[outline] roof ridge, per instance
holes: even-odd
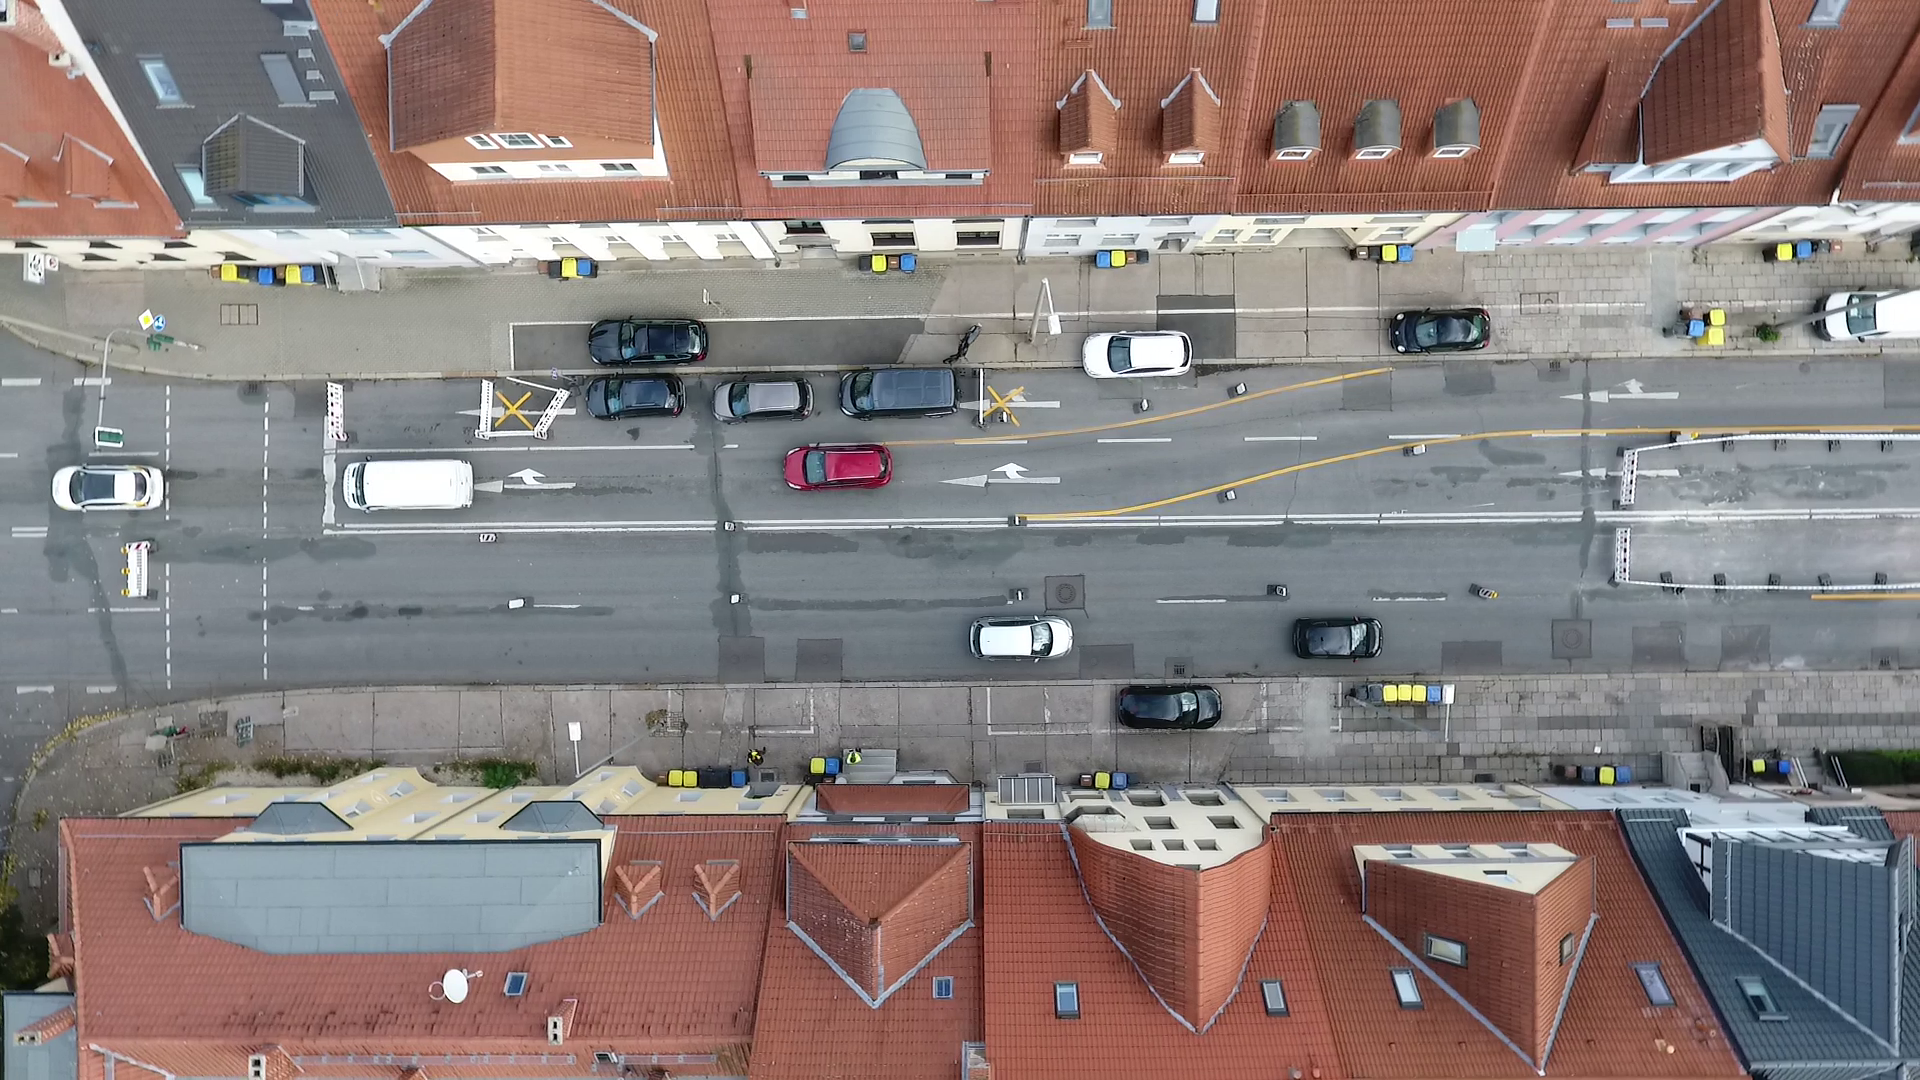
[[[921,897],[933,884],[939,876],[957,861],[966,858],[970,860],[969,845],[963,841],[955,847],[949,856],[928,870],[918,883],[891,906],[876,917],[875,922],[883,924],[900,910]]]

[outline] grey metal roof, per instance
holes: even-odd
[[[301,835],[313,833],[351,831],[351,827],[323,803],[284,801],[269,804],[246,829],[251,832],[281,835]]]
[[[74,1080],[77,1074],[77,1028],[70,1025],[66,1031],[43,1044],[33,1045],[17,1044],[13,1036],[16,1032],[74,1004],[74,995],[63,993],[5,993],[3,1006],[5,1037],[3,1059],[4,1075],[12,1080]]]
[[[1617,812],[1630,849],[1748,1069],[1772,1080],[1861,1080],[1896,1066],[1901,1059],[1882,1042],[1740,937],[1713,923],[1704,886],[1675,831],[1691,824],[1686,811],[1634,808]],[[1775,849],[1766,849],[1795,860],[1781,868],[1787,876],[1774,887],[1782,891],[1796,890],[1814,911],[1834,923],[1848,922],[1858,897],[1849,893],[1834,870],[1859,865]],[[1734,980],[1745,976],[1761,977],[1784,1019],[1760,1020]],[[1740,869],[1743,863],[1756,870],[1759,864],[1734,855],[1732,869],[1716,862],[1714,880],[1746,890],[1758,889],[1757,876]],[[1844,936],[1829,946],[1839,951],[1830,956],[1809,956],[1809,964],[1847,970],[1856,967],[1858,942]],[[1757,908],[1762,896],[1748,895],[1736,906]]]
[[[829,170],[868,165],[908,166],[921,170],[926,169],[926,157],[915,121],[895,91],[882,88],[856,88],[848,93],[837,115],[830,135],[825,164]]]
[[[1276,115],[1273,138],[1273,149],[1275,153],[1287,150],[1318,150],[1322,147],[1321,134],[1321,116],[1316,102],[1309,100],[1293,100],[1286,103]]]
[[[1481,114],[1476,102],[1469,97],[1442,106],[1435,112],[1434,143],[1435,149],[1451,147],[1472,147],[1477,148],[1481,146]]]
[[[1355,149],[1359,150],[1391,147],[1396,149],[1402,146],[1402,117],[1397,101],[1389,99],[1375,99],[1367,102],[1362,108],[1355,122]]]
[[[304,197],[304,141],[251,115],[237,114],[203,141],[201,157],[205,191],[211,195],[268,194]]]
[[[569,833],[603,829],[605,823],[582,803],[575,800],[548,800],[530,802],[500,826],[502,830],[542,833]]]
[[[1888,822],[1877,807],[1861,805],[1826,805],[1809,807],[1807,811],[1807,819],[1809,823],[1820,825],[1835,825],[1847,828],[1864,839],[1884,841],[1895,839]]]
[[[253,0],[66,0],[66,6],[87,48],[172,203],[189,227],[244,226],[271,228],[375,227],[396,224],[393,205],[341,76],[305,0],[266,4]],[[304,199],[318,208],[248,206],[228,195],[209,193],[215,206],[197,205],[175,167],[201,165],[203,142],[239,114],[251,115],[304,142]],[[284,105],[260,56],[285,53],[307,92],[310,103]],[[141,62],[153,58],[163,60],[182,99],[178,106],[160,107]]]
[[[507,951],[580,933],[600,925],[601,891],[599,844],[592,840],[527,839],[510,841],[211,843],[182,845],[182,925],[188,930],[269,953],[284,954]]]

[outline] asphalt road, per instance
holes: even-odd
[[[91,451],[98,386],[75,384],[78,368],[0,340],[0,399],[13,421],[0,436],[0,504],[13,554],[0,562],[0,691],[17,699],[2,740],[28,737],[76,712],[274,686],[476,682],[1046,677],[1151,678],[1323,670],[1288,654],[1285,633],[1294,617],[1368,613],[1386,623],[1384,657],[1340,669],[1358,675],[1799,667],[1840,669],[1920,661],[1914,599],[1815,601],[1807,594],[1611,586],[1616,526],[1632,525],[1635,576],[1757,584],[1776,572],[1788,584],[1920,581],[1913,540],[1920,441],[1707,441],[1718,432],[1920,432],[1920,401],[1903,369],[1876,361],[1799,365],[1703,358],[1684,366],[1447,363],[1222,371],[1174,380],[1095,382],[1076,372],[987,373],[989,422],[976,425],[978,407],[936,420],[856,422],[835,412],[833,378],[810,376],[821,411],[808,421],[720,425],[705,406],[715,380],[686,372],[691,401],[682,417],[603,423],[562,405],[546,440],[528,437],[557,382],[498,383],[483,417],[479,381],[359,383],[345,390],[346,446],[324,442],[325,386],[173,383],[113,375],[106,417],[128,433],[123,452]],[[354,460],[440,456],[471,460],[482,490],[465,512],[361,514],[341,504],[333,480]],[[63,513],[46,489],[54,468],[90,458],[158,463],[170,479],[166,508],[142,513]],[[1071,658],[1039,664],[992,665],[967,656],[964,629],[975,615],[1048,610],[1074,620],[1080,644]],[[798,443],[859,440],[893,446],[897,479],[877,491],[793,492],[780,479],[781,456]],[[1619,448],[1665,444],[1676,430],[1703,440],[1641,454],[1634,506],[1617,511]],[[123,543],[153,539],[152,598],[122,596]],[[1498,601],[1471,597],[1475,582],[1499,589]]]

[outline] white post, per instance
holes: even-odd
[[[580,722],[568,722],[568,735],[573,747],[574,760],[576,769],[575,779],[577,779],[581,773],[579,751],[579,746],[582,736],[582,726]]]

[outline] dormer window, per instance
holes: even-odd
[[[1433,157],[1443,159],[1464,158],[1480,148],[1480,111],[1472,98],[1466,98],[1449,103],[1436,110],[1433,137],[1434,142]]]
[[[1196,165],[1204,163],[1205,151],[1194,150],[1192,151],[1178,151],[1168,155],[1167,164],[1172,165]]]
[[[1354,158],[1358,160],[1382,160],[1390,157],[1401,148],[1401,115],[1397,102],[1389,99],[1376,99],[1367,101],[1356,118],[1354,130]]]
[[[1294,100],[1286,103],[1276,115],[1273,132],[1273,155],[1275,160],[1308,160],[1321,150],[1321,119],[1316,102],[1309,100]]]
[[[1092,150],[1090,151],[1081,151],[1069,154],[1067,165],[1102,165],[1104,155],[1103,151]]]
[[[546,146],[557,148],[571,148],[573,145],[567,137],[542,134],[538,137]]]
[[[493,133],[492,137],[501,147],[512,149],[537,148],[541,146],[540,142],[532,133]]]

